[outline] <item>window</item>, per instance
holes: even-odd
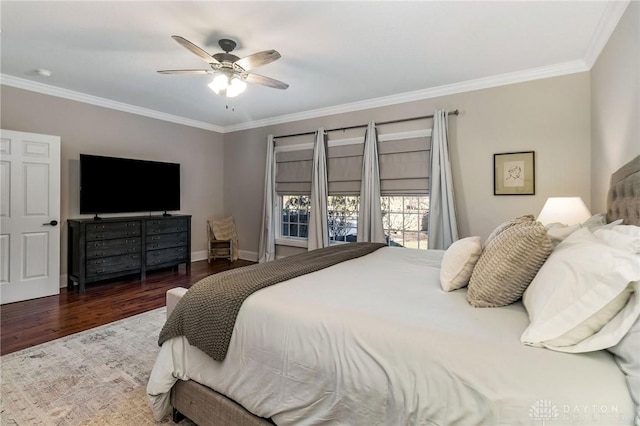
[[[421,249],[427,249],[428,234],[427,230],[428,224],[429,198],[425,196],[382,196],[381,201],[384,230],[389,246],[407,247]],[[357,228],[360,196],[328,196],[328,225],[330,242],[355,242],[357,238]],[[305,195],[288,195],[279,197],[281,209],[280,237],[292,240],[306,240],[308,236],[308,221],[310,213],[310,197]]]
[[[310,197],[305,195],[299,196],[280,196],[280,201],[281,237],[288,238],[302,238],[306,239],[308,236],[308,224],[310,201]]]
[[[422,249],[427,249],[429,203],[428,188],[430,171],[429,164],[431,130],[419,128],[413,125],[405,130],[378,135],[378,153],[380,188],[382,194],[388,194],[380,197],[386,241],[389,245]],[[306,247],[309,233],[308,222],[314,213],[311,209],[309,195],[312,187],[313,156],[314,144],[310,138],[305,142],[284,142],[278,139],[274,148],[275,174],[275,189],[279,197],[280,212],[276,215],[279,234],[276,239],[276,244],[300,247]],[[327,223],[330,243],[335,244],[357,241],[357,233],[364,144],[364,139],[350,134],[343,139],[326,139],[327,182],[329,195],[326,200],[328,217]]]
[[[328,226],[330,242],[355,242],[357,237],[357,227],[359,203],[359,196],[329,196],[327,201],[328,215]],[[310,214],[310,197],[305,195],[286,195],[280,197],[281,214],[280,237],[287,238],[306,239],[308,236],[308,221]]]
[[[387,241],[390,246],[400,246],[421,249],[427,249],[428,227],[429,199],[427,196],[381,196],[383,222],[383,226]]]
[[[328,225],[330,243],[333,242],[355,242],[357,239],[357,225],[358,221],[360,196],[329,196],[327,201]]]

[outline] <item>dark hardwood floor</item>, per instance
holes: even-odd
[[[201,279],[214,273],[249,265],[255,262],[240,260],[231,263],[226,260],[213,260],[210,264],[205,260],[192,263],[190,276],[186,274],[184,265],[177,270],[170,269],[151,272],[142,281],[134,277],[87,285],[87,289],[84,295],[64,289],[57,295],[4,305],[0,306],[0,354],[6,354],[141,313],[161,307],[165,305],[165,294],[168,289],[179,286],[187,288]]]

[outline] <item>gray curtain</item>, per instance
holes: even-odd
[[[380,194],[380,181],[377,142],[377,133],[375,124],[372,120],[368,125],[365,137],[364,152],[362,166],[362,175],[360,191],[360,202],[357,235],[357,241],[362,242],[385,242],[385,237],[383,227]]]
[[[317,130],[314,148],[312,172],[312,182],[310,202],[310,214],[308,230],[308,251],[329,246],[327,199],[328,191],[326,149],[325,130],[321,128]]]
[[[448,113],[444,110],[439,110],[434,113],[432,136],[431,157],[431,169],[429,199],[430,205],[429,212],[428,249],[446,249],[458,239],[457,223],[454,199],[454,190],[449,155],[448,132]]]
[[[275,245],[276,219],[276,210],[275,180],[274,165],[274,140],[273,135],[268,135],[264,185],[264,197],[261,232],[259,246],[259,263],[271,261],[275,259]]]

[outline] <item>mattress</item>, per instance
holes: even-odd
[[[528,324],[528,316],[520,302],[501,308],[477,309],[466,302],[466,290],[444,293],[439,286],[439,265],[444,252],[386,247],[366,256],[260,290],[247,298],[240,311],[225,360],[218,363],[180,337],[164,342],[146,387],[156,420],[169,413],[169,392],[176,380],[195,380],[229,397],[260,417],[271,418],[277,425],[400,425],[539,424],[552,421],[556,425],[589,424],[632,424],[634,407],[623,375],[607,350],[575,355],[522,345],[519,337]]]

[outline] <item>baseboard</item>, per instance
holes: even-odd
[[[258,253],[256,252],[244,250],[239,250],[239,258],[245,260],[257,262],[258,260]]]
[[[206,260],[208,259],[207,252],[206,250],[202,250],[200,251],[196,251],[191,253],[191,261],[193,262],[197,261]]]
[[[245,260],[257,262],[258,258],[257,252],[255,252],[244,250],[239,250],[239,258]],[[202,251],[192,252],[192,259],[191,257],[192,262],[203,260],[208,260],[206,249]]]

